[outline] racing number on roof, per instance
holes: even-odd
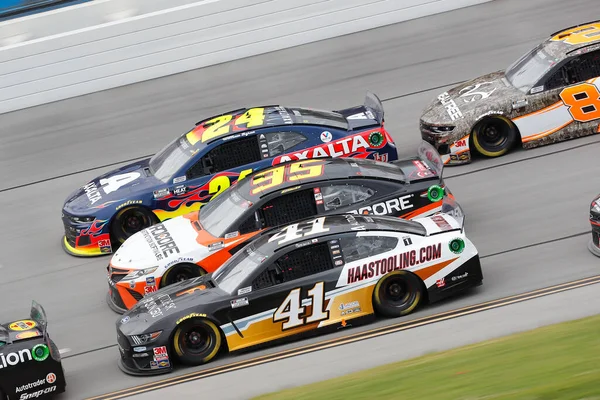
[[[273,318],[273,322],[277,322],[284,321],[282,325],[282,330],[286,330],[308,324],[325,320],[329,318],[329,311],[324,309],[324,302],[325,298],[324,287],[324,282],[318,282],[308,291],[308,295],[312,300],[312,309],[309,315],[301,316],[305,311],[305,307],[301,305],[300,288],[293,289],[274,313]]]
[[[600,92],[595,85],[588,83],[583,83],[578,85],[566,88],[560,93],[560,96],[566,106],[567,106],[572,117],[575,121],[584,122],[589,122],[600,118]]]
[[[573,45],[577,45],[589,43],[600,40],[600,23],[595,24],[591,24],[583,26],[564,31],[558,34],[552,38],[552,41],[562,41],[565,43]]]
[[[276,187],[284,183],[284,181],[294,182],[309,178],[314,178],[322,175],[324,171],[324,164],[322,161],[313,159],[314,160],[305,160],[284,166],[277,167],[257,175],[253,177],[252,184],[251,194],[256,195],[262,191]]]
[[[199,141],[205,142],[216,137],[228,134],[232,131],[232,127],[235,126],[238,130],[260,126],[263,124],[265,116],[264,112],[264,108],[253,108],[248,110],[243,114],[237,117],[233,125],[231,122],[235,115],[224,115],[213,118],[201,124],[186,135],[187,140],[189,141],[191,145],[195,145]]]
[[[310,225],[310,229],[306,231],[301,230],[298,229],[300,224],[299,223],[291,224],[284,228],[279,232],[272,236],[268,241],[271,242],[278,240],[278,244],[281,245],[288,242],[301,237],[305,236],[309,236],[322,233],[325,233],[329,231],[329,228],[324,228],[325,217],[320,217],[313,220],[307,222],[303,222],[302,225],[305,226]]]

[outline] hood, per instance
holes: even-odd
[[[525,95],[506,81],[504,71],[498,71],[463,83],[439,95],[426,107],[421,118],[422,122],[435,125],[458,125],[461,120],[469,118],[478,118],[481,114],[492,111],[501,111],[505,113],[509,112],[513,101],[517,97],[521,97]]]
[[[191,313],[209,313],[205,306],[224,299],[227,293],[218,288],[213,287],[211,280],[212,273],[200,277],[181,282],[162,288],[149,297],[145,297],[124,314],[117,322],[117,327],[126,335],[135,335],[147,332],[156,324],[164,329],[166,319],[175,321]],[[175,323],[169,324],[175,327]]]
[[[95,178],[78,189],[70,195],[64,204],[64,210],[75,215],[84,215],[89,214],[92,216],[100,209],[115,203],[122,202],[147,193],[163,183],[150,174],[148,167],[150,158],[144,160],[129,164],[120,168],[113,170]]]
[[[111,260],[111,265],[117,268],[126,269],[143,269],[158,266],[156,265],[167,266],[178,261],[183,257],[189,262],[196,262],[206,257],[210,252],[210,247],[213,242],[222,242],[222,239],[212,238],[206,231],[202,231],[203,246],[197,240],[199,234],[192,224],[196,222],[182,216],[180,216],[152,226],[136,233],[126,240],[115,253]]]

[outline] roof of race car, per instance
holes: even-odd
[[[600,20],[578,25],[562,29],[550,35],[547,40],[542,43],[544,50],[550,55],[557,58],[563,58],[576,51],[593,46],[594,51],[600,44]]]
[[[231,134],[237,134],[262,128],[286,125],[317,125],[345,130],[349,130],[349,123],[342,114],[332,111],[293,107],[286,107],[278,105],[269,105],[233,110],[217,116],[210,117],[196,123],[196,127],[186,134],[186,138],[193,145],[199,142],[206,144]]]
[[[255,201],[266,195],[276,192],[286,193],[299,188],[301,184],[338,179],[358,178],[379,179],[396,182],[400,184],[407,182],[405,172],[400,165],[364,159],[346,158],[321,158],[312,159],[283,163],[271,168],[257,172],[243,179],[237,183],[239,193],[248,200]],[[265,185],[265,180],[270,178],[274,177],[272,182],[276,182],[279,175],[281,183],[274,185]],[[296,173],[300,179],[294,180]],[[407,164],[411,163],[410,159]]]
[[[340,214],[324,216],[318,218],[312,217],[294,222],[298,225],[298,231],[303,231],[303,234],[295,235],[294,239],[287,239],[282,243],[283,233],[289,226],[275,228],[266,231],[256,238],[249,247],[251,250],[258,251],[267,256],[275,252],[284,246],[292,245],[296,244],[298,248],[306,242],[313,244],[321,241],[320,237],[333,234],[339,234],[363,231],[388,231],[418,235],[423,236],[427,234],[426,228],[421,224],[415,221],[402,219],[397,217],[368,215]],[[323,226],[315,235],[310,233],[312,224],[315,219],[324,219]],[[282,235],[281,239],[277,238],[273,239],[278,234]]]

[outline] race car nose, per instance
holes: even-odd
[[[154,266],[157,264],[160,254],[154,254],[151,249],[141,230],[128,238],[119,248],[113,256],[111,260],[112,266],[123,269],[142,269]]]

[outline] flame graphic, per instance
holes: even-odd
[[[108,220],[94,220],[94,221],[90,226],[90,227],[86,229],[81,231],[80,236],[89,235],[95,235],[101,232],[102,230],[108,222]]]

